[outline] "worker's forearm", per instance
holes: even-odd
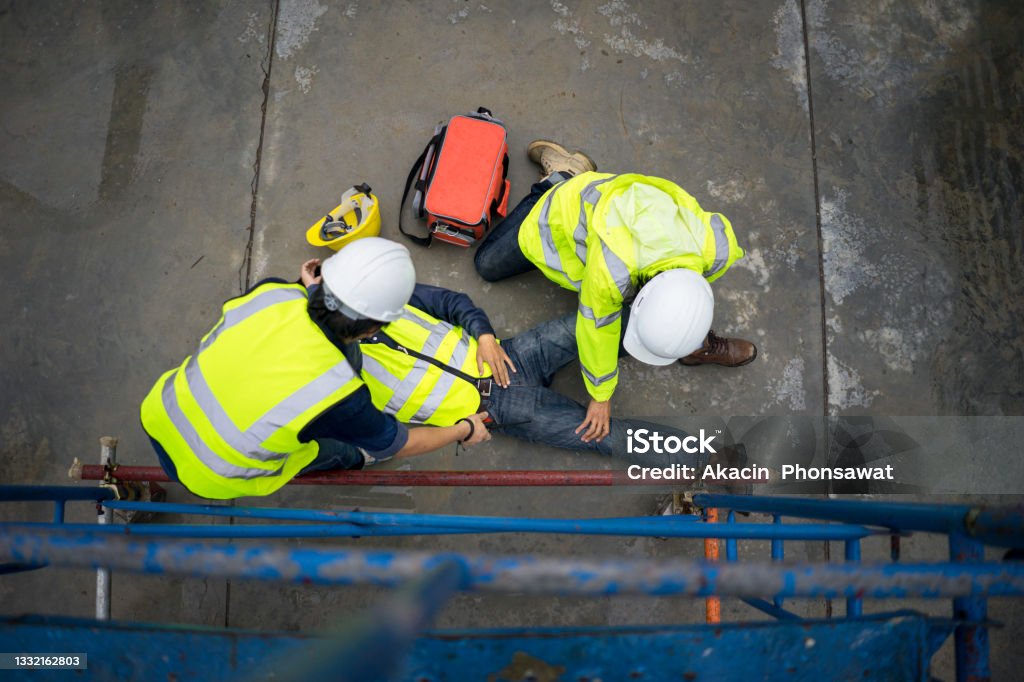
[[[470,432],[469,423],[464,421],[448,427],[417,427],[409,429],[407,443],[394,457],[398,458],[416,456],[430,452],[467,438]]]

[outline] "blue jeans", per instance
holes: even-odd
[[[477,249],[474,260],[477,272],[485,280],[493,282],[530,271],[535,267],[521,251],[518,241],[520,226],[542,195],[557,183],[548,178],[532,185],[531,191],[501,222],[493,228]],[[553,180],[560,181],[559,176],[553,176]]]
[[[707,455],[684,453],[628,453],[628,429],[647,429],[668,437],[686,438],[688,434],[680,429],[635,419],[611,419],[609,435],[600,441],[583,442],[575,430],[587,416],[585,406],[549,388],[555,373],[578,357],[575,336],[576,315],[572,314],[542,324],[531,330],[502,342],[502,346],[515,365],[517,372],[510,375],[510,386],[506,389],[494,386],[486,409],[499,426],[496,432],[528,441],[570,450],[596,452],[646,466],[666,467],[675,464],[703,467],[707,462]]]
[[[342,441],[331,439],[316,439],[319,449],[317,457],[296,475],[301,475],[316,471],[339,470],[362,469],[364,465],[364,459],[362,454],[355,446]]]
[[[360,451],[350,444],[336,440],[321,439],[317,440],[319,447],[319,452],[316,458],[296,475],[301,475],[309,472],[339,469],[362,469],[364,464],[364,459]],[[157,455],[159,462],[171,481],[179,482],[175,465],[161,445],[155,439],[149,438]]]

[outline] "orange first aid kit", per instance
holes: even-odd
[[[428,246],[433,238],[467,248],[482,238],[490,226],[494,215],[506,216],[509,191],[507,130],[486,108],[480,107],[476,113],[455,116],[446,124],[437,126],[434,135],[409,173],[403,194],[399,217],[399,230],[417,244]],[[426,220],[429,231],[426,236],[412,235],[402,227],[401,214],[415,180],[413,207],[416,217]]]

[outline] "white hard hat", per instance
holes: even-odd
[[[702,275],[690,269],[681,268],[659,273],[641,288],[631,307],[631,314],[623,341],[625,350],[636,359],[651,365],[667,365],[701,348],[712,323],[714,300],[711,288]]]
[[[326,305],[328,309],[338,311],[353,319],[370,319],[385,322],[391,322],[401,317],[403,308],[408,302],[415,286],[415,270],[408,249],[401,244],[378,237],[368,237],[351,242],[324,261],[321,267]]]

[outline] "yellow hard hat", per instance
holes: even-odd
[[[307,240],[312,246],[326,246],[336,251],[345,245],[357,239],[380,235],[381,222],[377,199],[371,192],[371,188],[365,183],[350,188],[342,194],[340,204],[330,213],[310,227],[306,234]]]

